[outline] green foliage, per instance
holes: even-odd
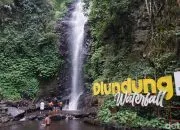
[[[173,53],[166,53],[158,57],[152,59],[155,61],[153,61],[155,65],[156,69],[157,70],[158,70],[165,73],[173,73],[176,67],[177,67],[177,63],[175,54]]]
[[[149,39],[146,43],[142,43],[144,47],[137,51],[133,50],[139,47],[135,42],[133,38],[134,34],[133,30],[134,26],[132,14],[134,10],[137,10],[144,14],[146,14],[136,8],[144,3],[139,1],[119,0],[110,1],[106,0],[91,0],[90,2],[92,3],[91,10],[89,17],[89,21],[90,31],[92,37],[90,54],[88,58],[88,61],[85,67],[86,77],[90,82],[97,81],[121,81],[125,79],[129,76],[133,78],[141,78],[145,75],[151,77],[157,77],[161,76],[165,74],[171,74],[177,68],[179,68],[179,64],[178,55],[174,51],[175,49],[178,53],[175,36],[176,32],[176,17],[175,19],[176,14],[172,9],[176,6],[174,2],[167,1],[167,5],[161,10],[162,16],[158,16],[154,21],[154,30],[153,34],[148,35]],[[161,4],[161,1],[157,1],[157,3]],[[151,25],[152,23],[148,23]],[[168,14],[168,16],[165,15]]]
[[[0,26],[0,62],[1,60],[0,69],[0,94],[1,98],[13,100],[17,100],[21,98],[31,98],[35,97],[38,91],[39,84],[39,80],[43,80],[51,78],[56,75],[59,69],[60,65],[62,65],[63,61],[59,56],[58,52],[58,48],[56,44],[57,38],[54,29],[54,12],[52,7],[48,1],[38,0],[40,1],[30,0],[22,0],[20,3],[21,7],[15,6],[11,16],[8,12],[2,12],[5,16],[11,18],[7,21],[3,21],[1,18],[2,23]]]
[[[113,96],[108,97],[107,99],[101,108],[101,109],[98,113],[98,115],[99,119],[105,123],[110,123],[112,120],[112,116],[111,112],[109,108],[111,108],[115,107],[115,101],[112,101]]]
[[[3,5],[8,5],[13,3],[13,0],[0,0],[0,6]]]
[[[124,109],[120,108],[120,110],[115,113],[112,113],[110,109],[111,108],[116,107],[114,100],[111,99],[113,98],[108,98],[103,105],[99,111],[98,116],[99,119],[103,122],[108,124],[110,123],[114,123],[120,125],[120,126],[131,127],[142,128],[140,127],[151,128],[163,128],[165,124],[164,120],[159,118],[154,118],[148,119],[139,115],[138,114],[135,110],[131,109]]]
[[[71,0],[52,0],[52,3],[55,10],[55,18],[63,17],[64,15],[67,11],[67,5],[73,1]]]
[[[137,0],[133,1],[129,0],[115,0],[111,1],[107,0],[92,0],[88,4],[92,4],[89,19],[90,32],[92,37],[91,41],[90,52],[85,69],[85,77],[88,82],[87,87],[92,87],[91,83],[95,81],[113,82],[115,81],[120,82],[125,80],[129,77],[135,79],[147,77],[156,78],[168,74],[172,74],[176,69],[180,67],[178,39],[178,33],[177,8],[176,2],[172,2],[171,0],[163,1],[158,0],[154,3],[158,12],[149,18],[148,13],[142,8],[146,8],[145,1],[141,1]],[[106,101],[100,109],[98,116],[103,122],[108,123],[115,122],[125,126],[136,127],[152,127],[161,128],[165,121],[158,119],[154,109],[148,107],[147,109],[143,108],[140,110],[135,108],[131,109],[128,107],[122,108],[116,113],[111,113],[110,109],[113,105],[113,99]],[[134,39],[134,31],[141,30],[149,30],[148,40],[141,43],[136,43]],[[143,21],[149,25],[139,29],[136,22]],[[178,98],[173,100],[175,104],[179,104]],[[172,112],[177,118],[178,116],[177,112]]]
[[[139,55],[134,55],[131,53],[132,43],[132,23],[130,15],[131,11],[129,10],[134,7],[134,2],[127,0],[119,0],[121,1],[116,0],[112,2],[106,1],[92,0],[92,4],[91,11],[89,18],[90,29],[92,37],[91,50],[91,54],[88,59],[88,62],[85,67],[85,71],[89,80],[94,81],[121,81],[130,76],[134,78],[141,77],[145,74],[153,75],[155,71],[149,64],[147,60],[143,59]]]
[[[117,112],[114,118],[116,121],[117,119],[118,124],[124,125],[128,125],[127,124],[131,126],[132,126],[137,117],[137,113],[129,110],[123,110],[125,111],[121,111]]]
[[[101,109],[101,111],[99,111],[98,115],[99,119],[105,123],[107,123],[111,122],[112,118],[112,115],[109,109],[107,108],[103,108],[105,109]]]

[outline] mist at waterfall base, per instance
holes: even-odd
[[[77,110],[78,108],[78,102],[80,97],[83,93],[82,76],[82,71],[83,65],[84,53],[83,52],[85,51],[83,45],[84,45],[85,37],[85,25],[87,21],[87,17],[84,15],[84,11],[83,9],[84,3],[80,0],[79,0],[75,3],[74,8],[73,12],[72,10],[71,18],[67,22],[69,23],[68,36],[68,41],[69,49],[71,53],[70,55],[71,63],[71,91],[70,95],[69,104],[66,105],[64,109],[69,110]]]

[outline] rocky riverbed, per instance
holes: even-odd
[[[83,111],[64,111],[56,113],[51,112],[47,105],[45,106],[45,110],[44,112],[40,114],[38,103],[33,103],[30,101],[11,102],[1,101],[0,104],[0,127],[8,126],[12,125],[16,125],[16,124],[28,121],[39,120],[40,120],[44,119],[46,114],[49,113],[51,116],[51,120],[53,121],[57,121],[67,119],[84,119],[84,118],[88,119],[95,118],[97,114],[93,108],[88,110],[87,108],[86,111],[82,110]],[[85,122],[87,122],[86,120]]]
[[[7,109],[6,105],[2,104],[0,104],[0,124],[3,123],[5,123],[11,120],[12,120],[12,116],[8,114],[8,107]]]
[[[11,128],[11,126],[16,126],[18,127],[22,125],[22,124],[25,125],[30,121],[32,121],[32,124],[34,121],[41,122],[45,117],[45,116],[47,113],[51,115],[50,117],[53,123],[57,124],[57,121],[66,122],[65,120],[71,121],[69,120],[75,120],[80,119],[78,122],[78,126],[79,125],[83,123],[85,124],[82,126],[92,126],[94,129],[94,127],[101,128],[108,130],[114,130],[112,129],[119,130],[123,129],[128,130],[140,130],[138,129],[145,130],[156,130],[158,129],[146,128],[131,128],[120,126],[121,125],[110,123],[112,124],[105,124],[98,120],[96,111],[92,111],[90,110],[94,110],[91,103],[91,109],[88,110],[88,109],[80,111],[63,111],[56,113],[54,113],[49,110],[48,111],[48,107],[45,108],[47,109],[40,114],[39,108],[36,108],[37,105],[33,104],[30,105],[26,100],[27,105],[23,104],[25,106],[24,107],[20,105],[20,102],[13,103],[11,102],[0,102],[0,128]],[[92,102],[93,103],[95,103],[96,100]],[[57,127],[61,127],[63,126],[59,126]],[[82,123],[79,124],[79,122],[80,122]]]

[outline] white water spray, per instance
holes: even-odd
[[[81,84],[82,83],[81,72],[82,72],[83,56],[82,52],[83,52],[84,35],[85,31],[84,28],[87,21],[87,17],[84,14],[83,7],[84,3],[80,0],[78,0],[75,5],[75,8],[72,14],[72,16],[70,22],[71,23],[70,26],[70,44],[72,53],[71,57],[72,63],[72,74],[71,72],[72,79],[71,84],[72,86],[69,104],[69,110],[77,110],[79,97],[80,97],[83,92]]]

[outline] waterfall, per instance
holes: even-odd
[[[84,41],[85,29],[84,28],[87,21],[87,17],[84,14],[83,7],[84,3],[80,0],[78,0],[75,4],[75,8],[70,19],[69,24],[70,22],[69,36],[69,40],[71,52],[71,60],[72,64],[71,75],[71,91],[69,103],[69,110],[77,110],[79,97],[80,97],[83,92],[82,85],[82,76],[83,54],[83,47]]]

